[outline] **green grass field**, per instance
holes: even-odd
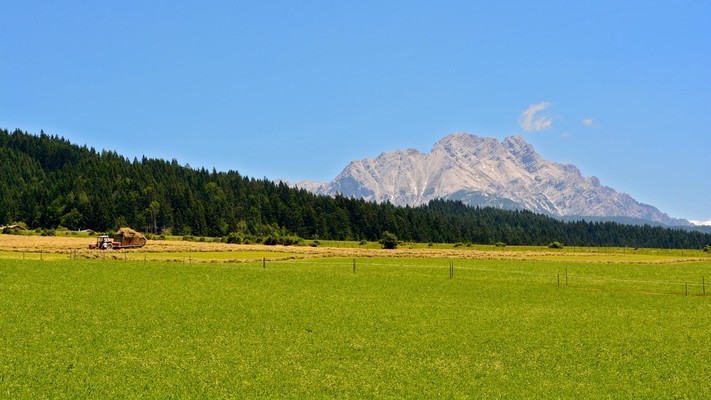
[[[327,397],[380,398],[711,398],[711,296],[700,280],[711,277],[711,262],[660,265],[591,264],[567,262],[455,260],[454,279],[450,279],[447,259],[393,259],[358,259],[353,273],[353,259],[318,259],[283,261],[234,264],[198,264],[88,260],[0,260],[0,398],[322,398]]]

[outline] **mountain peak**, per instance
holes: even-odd
[[[606,218],[638,219],[668,225],[686,225],[687,221],[670,218],[652,206],[641,204],[628,195],[602,185],[596,177],[584,178],[575,166],[556,163],[542,159],[531,145],[520,135],[507,137],[503,141],[490,137],[482,137],[461,132],[449,134],[434,144],[430,153],[424,154],[412,149],[382,153],[377,158],[351,162],[331,183],[320,185],[310,185],[316,193],[333,195],[337,193],[379,202],[388,201],[396,205],[417,206],[438,198],[458,200],[473,206],[489,206],[511,209],[525,209],[557,217]]]

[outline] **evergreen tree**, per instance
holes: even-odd
[[[11,132],[0,129],[0,224],[22,221],[34,228],[55,228],[60,225],[71,229],[90,228],[100,231],[116,229],[126,224],[146,232],[169,230],[174,234],[224,236],[234,232],[246,236],[286,235],[295,234],[306,238],[378,241],[386,231],[405,241],[493,244],[499,242],[515,245],[545,245],[557,241],[572,246],[604,246],[702,249],[711,242],[711,233],[646,225],[642,226],[625,225],[612,222],[561,221],[527,211],[508,211],[491,208],[471,207],[458,202],[439,199],[418,207],[396,207],[389,203],[378,204],[359,199],[320,196],[280,183],[243,176],[234,171],[220,172],[182,166],[174,159],[169,161],[144,157],[130,160],[110,151],[77,146],[62,138],[45,134],[33,135],[17,130]]]

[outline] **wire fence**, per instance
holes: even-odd
[[[445,271],[449,279],[455,279],[455,270],[457,279],[497,280],[510,282],[515,281],[524,284],[540,284],[565,288],[595,289],[615,291],[625,291],[648,294],[692,295],[703,296],[711,295],[710,289],[705,281],[705,276],[700,276],[696,281],[686,280],[660,280],[625,278],[575,273],[571,273],[567,270],[552,272],[543,272],[498,268],[485,268],[469,266],[455,266],[457,260],[448,260],[447,265],[430,265],[399,263],[375,263],[353,259],[351,263],[342,263],[337,265],[352,267],[353,272],[357,272],[357,266],[362,271],[367,271],[368,267],[415,270]],[[323,266],[323,262],[306,263]],[[432,276],[431,272],[422,276]],[[332,266],[337,266],[336,263],[328,263]],[[302,266],[306,262],[299,262]],[[476,276],[470,273],[479,273]]]
[[[309,259],[295,260],[288,257],[274,257],[269,259],[262,257],[249,259],[236,259],[222,258],[220,262],[231,262],[257,265],[264,269],[271,267],[277,268],[298,264],[302,266],[311,265],[315,267],[342,267],[355,273],[376,269],[397,272],[409,271],[410,276],[414,270],[429,271],[422,276],[437,276],[441,270],[443,276],[452,279],[486,280],[490,281],[503,280],[511,283],[548,285],[563,288],[593,289],[615,291],[625,291],[649,294],[658,294],[711,296],[711,290],[706,283],[705,276],[700,276],[694,280],[689,279],[661,280],[626,278],[571,272],[567,269],[553,272],[545,272],[506,268],[487,268],[470,265],[478,261],[450,259],[433,261],[425,264],[414,264],[394,258],[392,262],[368,262],[369,258],[348,260],[338,259]],[[140,262],[171,262],[190,265],[216,261],[195,256],[189,253],[169,259],[152,256],[150,252],[125,251],[113,252],[93,252],[89,258],[86,252],[73,249],[68,254],[39,251],[7,252],[0,254],[0,258],[7,258],[29,260],[79,260],[92,259],[109,261]]]

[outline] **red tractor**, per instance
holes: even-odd
[[[110,250],[114,248],[120,248],[121,242],[114,242],[109,236],[105,235],[100,235],[102,236],[98,236],[96,243],[89,244],[89,249]]]

